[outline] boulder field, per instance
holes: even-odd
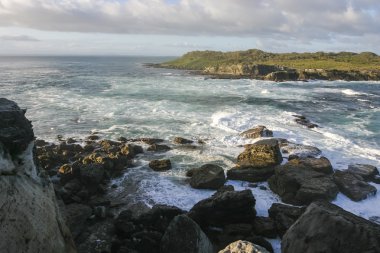
[[[235,167],[227,171],[227,179],[223,167],[215,164],[206,164],[187,171],[189,187],[215,190],[214,195],[200,201],[187,211],[174,206],[156,205],[144,211],[140,208],[134,209],[119,209],[105,193],[114,186],[110,184],[110,179],[120,177],[139,160],[140,155],[147,152],[150,162],[145,167],[148,173],[158,174],[177,167],[165,153],[172,149],[197,149],[203,142],[177,137],[170,144],[163,139],[151,138],[104,140],[94,133],[81,141],[60,136],[57,143],[48,143],[42,140],[35,140],[31,123],[24,116],[25,112],[12,101],[0,98],[0,235],[0,250],[6,252],[41,252],[164,253],[228,253],[274,252],[268,238],[282,238],[281,247],[282,253],[347,252],[380,252],[380,227],[377,217],[366,220],[329,203],[340,191],[354,201],[360,201],[377,193],[373,183],[378,182],[379,173],[376,167],[364,164],[351,165],[345,171],[336,171],[318,148],[294,143],[272,137],[273,132],[262,125],[245,132],[241,138],[264,138],[245,146],[243,151],[237,158]],[[270,189],[280,197],[283,203],[275,203],[268,209],[269,217],[257,216],[256,207],[258,201],[250,189],[236,191],[226,179],[254,182],[267,181]],[[136,141],[150,147],[136,145]]]

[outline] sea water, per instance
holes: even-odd
[[[213,191],[191,189],[185,179],[185,170],[207,163],[215,163],[227,170],[233,166],[237,156],[243,149],[240,145],[253,142],[238,136],[241,132],[257,125],[264,125],[273,131],[275,137],[285,138],[293,142],[315,146],[322,150],[322,154],[332,162],[334,169],[344,170],[351,163],[365,163],[380,167],[380,82],[313,81],[305,82],[274,82],[244,79],[234,80],[219,80],[191,74],[186,71],[144,67],[144,63],[156,63],[172,59],[167,57],[1,57],[0,62],[0,96],[13,100],[21,107],[28,109],[26,116],[32,120],[36,137],[55,142],[57,136],[83,138],[92,132],[96,132],[105,138],[115,139],[121,136],[128,138],[147,137],[163,138],[169,141],[178,136],[196,140],[204,140],[206,144],[197,149],[174,149],[164,154],[142,157],[134,169],[129,169],[123,177],[115,180],[120,189],[132,183],[135,191],[134,199],[145,202],[149,206],[159,203],[174,205],[188,210],[198,201],[211,195]],[[355,203],[340,193],[334,203],[362,217],[380,216],[380,197],[374,196]],[[281,202],[277,195],[245,182],[229,181],[237,189],[251,189],[256,199],[256,208],[259,215],[267,215],[267,210],[273,202]],[[162,173],[152,172],[147,166],[149,159],[167,157],[172,160],[173,169]],[[309,129],[294,122],[294,114],[303,114],[320,127]],[[373,184],[379,191],[380,186]]]

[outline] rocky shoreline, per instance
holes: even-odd
[[[148,166],[158,172],[172,169],[173,163],[164,155],[169,149],[181,147],[195,149],[208,143],[178,137],[169,142],[162,139],[150,138],[107,140],[94,133],[83,140],[59,136],[56,143],[49,143],[42,140],[35,140],[31,124],[24,116],[25,112],[10,100],[0,99],[0,116],[7,120],[0,123],[1,174],[0,179],[14,182],[6,189],[1,187],[0,204],[22,199],[17,190],[22,184],[31,180],[41,182],[31,188],[30,199],[35,193],[39,197],[48,196],[46,184],[55,197],[51,205],[59,207],[59,211],[48,208],[60,225],[50,229],[61,235],[61,243],[53,250],[44,248],[45,252],[174,252],[205,252],[274,252],[268,238],[282,238],[281,248],[283,253],[320,252],[380,252],[380,217],[372,217],[370,222],[330,203],[340,191],[353,201],[359,201],[377,194],[373,183],[380,183],[379,172],[373,165],[354,164],[344,171],[334,170],[329,160],[321,155],[322,151],[315,147],[290,142],[273,136],[273,132],[264,126],[258,126],[240,134],[246,138],[252,139],[252,144],[246,145],[236,160],[236,166],[227,170],[215,164],[207,164],[187,171],[189,187],[216,190],[213,195],[197,203],[188,211],[172,206],[156,205],[152,208],[140,207],[129,208],[107,194],[118,185],[111,184],[111,179],[121,177],[124,172],[138,164],[140,157],[145,154],[161,154],[160,159],[152,159]],[[226,185],[227,180],[239,180],[254,183],[268,182],[270,190],[279,195],[283,203],[274,203],[268,211],[269,217],[256,216],[256,200],[251,190],[236,191],[232,185]],[[19,230],[7,230],[20,209],[41,228],[47,221],[32,215],[29,209],[47,209],[46,201],[37,207],[20,204],[14,207],[13,216],[1,207],[3,239],[0,246],[8,252],[15,252],[15,244],[9,243],[19,236],[24,240]],[[22,252],[34,252],[30,249],[43,249],[42,245],[51,245],[55,238],[42,240],[37,230],[31,230],[30,240],[19,246]],[[308,128],[317,127],[301,115],[295,115],[295,121]],[[29,174],[26,164],[32,164],[36,174]],[[65,231],[66,224],[71,232]],[[31,228],[26,223],[24,229]],[[22,157],[35,157],[28,160]]]
[[[200,75],[204,75],[212,79],[252,79],[273,81],[277,82],[292,81],[302,81],[306,82],[310,80],[320,80],[335,81],[339,80],[350,81],[380,81],[380,70],[353,70],[321,69],[298,69],[275,65],[255,64],[236,64],[212,66],[207,67],[202,70],[195,70],[183,68],[178,68],[177,66],[168,64],[150,64],[150,63],[144,65],[148,67],[174,69],[181,69],[189,71],[189,73]]]

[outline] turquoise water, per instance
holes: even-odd
[[[170,58],[133,57],[6,57],[0,59],[0,96],[15,100],[21,107],[28,108],[27,117],[32,120],[36,136],[53,142],[58,134],[68,137],[83,137],[95,131],[107,138],[128,137],[159,137],[169,141],[176,136],[206,140],[206,145],[197,150],[175,149],[165,154],[173,160],[174,167],[172,171],[160,174],[149,172],[145,165],[151,157],[144,158],[139,167],[128,171],[125,178],[117,181],[121,186],[124,180],[135,177],[139,196],[149,204],[168,203],[188,209],[197,201],[210,195],[212,191],[192,190],[184,180],[184,173],[186,169],[208,162],[215,162],[227,169],[234,165],[234,158],[243,150],[239,145],[251,142],[240,137],[238,133],[256,125],[265,125],[274,131],[274,135],[300,143],[316,146],[331,160],[335,169],[346,169],[349,163],[367,163],[380,167],[380,82],[331,82],[321,81],[276,83],[254,80],[216,80],[190,74],[185,71],[147,68],[142,63],[162,62]],[[366,218],[373,215],[380,215],[380,199],[376,196],[355,204],[340,194],[335,203]],[[267,191],[252,188],[256,197],[259,214],[265,215],[270,203],[278,201],[277,196]],[[292,114],[303,114],[321,127],[316,129],[308,129],[295,123]],[[237,182],[229,182],[239,188],[249,188],[248,184]]]

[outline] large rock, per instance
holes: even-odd
[[[281,245],[283,253],[318,253],[316,252],[333,253],[339,252],[352,253],[363,252],[374,253],[380,251],[380,225],[371,222],[346,211],[337,206],[324,201],[318,201],[309,205],[305,212],[297,221],[286,233],[283,237]]]
[[[371,195],[375,195],[377,191],[377,189],[373,186],[364,181],[363,177],[357,174],[353,174],[348,171],[336,171],[334,175],[334,180],[338,187],[340,191],[351,199],[355,201],[359,201],[365,199],[369,196]]]
[[[192,144],[194,141],[180,137],[175,137],[173,141],[174,144]]]
[[[76,252],[75,247],[71,235],[62,218],[58,208],[53,187],[48,178],[37,176],[37,170],[34,164],[32,150],[34,137],[30,122],[24,116],[25,112],[18,107],[15,103],[5,99],[0,99],[0,211],[0,218],[1,222],[0,231],[1,238],[0,243],[0,248],[2,252],[23,252],[27,253],[42,252],[48,252],[67,253]]]
[[[333,174],[334,171],[330,162],[326,157],[316,158],[308,157],[306,158],[299,158],[293,159],[289,161],[290,164],[299,165],[309,168],[317,172],[323,173],[326,174]]]
[[[353,174],[356,174],[361,176],[364,180],[369,181],[373,181],[376,175],[379,175],[379,172],[376,167],[371,165],[365,164],[351,164],[350,166],[349,164],[347,171]]]
[[[92,214],[92,208],[88,206],[83,204],[71,203],[73,204],[66,205],[65,208],[65,215],[66,223],[70,229],[74,238],[75,238],[80,235],[84,228],[87,220]]]
[[[242,191],[225,191],[215,194],[209,198],[202,200],[193,206],[188,215],[203,228],[209,226],[221,226],[226,224],[239,223],[246,223],[246,222],[254,219],[256,212],[254,208],[255,204],[255,199],[250,190],[246,190]]]
[[[264,139],[266,140],[261,140],[253,144],[246,145],[245,151],[238,156],[237,160],[239,165],[241,166],[264,167],[268,167],[277,165],[282,163],[282,156],[280,150],[278,142],[276,139]]]
[[[332,176],[317,172],[312,169],[301,164],[295,164],[288,162],[287,164],[276,167],[275,171],[275,175],[271,177],[268,181],[271,190],[279,195],[283,202],[298,205],[308,204],[317,199],[322,199],[331,200],[335,198],[338,192],[338,188],[334,182]]]
[[[219,166],[211,164],[206,164],[197,169],[193,170],[190,182],[191,187],[199,189],[217,189],[223,186],[226,181],[226,180],[223,168]]]
[[[266,126],[258,126],[251,129],[249,129],[241,133],[240,136],[247,138],[253,139],[263,137],[273,137],[273,132],[265,127]]]
[[[172,168],[171,161],[168,159],[164,159],[162,160],[153,160],[150,162],[149,163],[149,167],[155,171],[166,171],[171,169]]]
[[[277,231],[278,234],[282,237],[285,233],[294,223],[303,213],[306,209],[303,207],[299,207],[287,205],[279,203],[274,203],[270,208],[268,211],[269,215],[269,217],[273,219],[274,220]]]
[[[21,110],[15,102],[9,100],[4,98],[0,98],[0,142],[7,148],[8,152],[12,155],[17,155],[22,153],[34,139],[34,135],[31,122],[25,117],[26,110]]]
[[[266,249],[258,245],[256,245],[250,242],[246,241],[239,240],[230,244],[224,249],[218,252],[219,253],[270,253]]]
[[[186,215],[179,215],[174,218],[169,225],[161,241],[161,252],[182,253],[213,253],[213,247],[210,241],[198,225]]]
[[[268,180],[274,173],[274,167],[268,167],[260,168],[248,166],[237,166],[227,171],[227,178],[230,180],[238,180],[252,182],[260,182]]]

